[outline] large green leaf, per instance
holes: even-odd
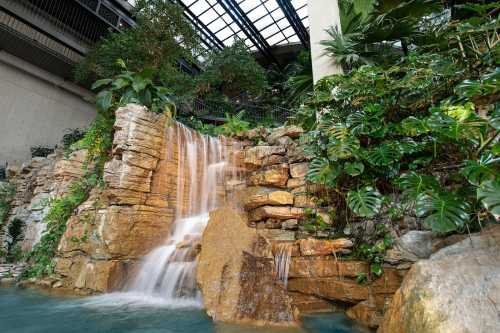
[[[500,216],[500,183],[499,179],[494,181],[487,181],[482,184],[482,186],[477,189],[477,196],[478,200],[480,200],[484,207],[488,209],[495,217],[497,220]]]
[[[471,184],[476,185],[481,185],[484,181],[493,179],[497,172],[495,166],[500,160],[500,158],[495,158],[490,154],[481,156],[479,160],[472,160],[466,161],[465,167],[461,170],[463,174]]]
[[[420,119],[412,116],[403,120],[401,124],[403,133],[410,136],[417,136],[429,132],[430,130],[425,119]]]
[[[347,202],[350,209],[357,215],[364,217],[372,217],[379,213],[382,203],[382,199],[381,195],[375,188],[370,186],[366,186],[356,191],[349,191],[347,198]]]
[[[306,176],[306,179],[313,182],[318,183],[324,184],[328,187],[334,187],[336,184],[336,179],[341,171],[339,164],[333,164],[329,162],[327,158],[316,158],[311,161],[308,172]]]
[[[467,202],[453,194],[452,193],[431,191],[431,192],[422,194],[418,196],[416,206],[416,212],[419,217],[425,217],[424,224],[430,227],[434,231],[440,233],[445,233],[453,231],[460,227],[463,227],[469,220],[469,214],[468,212],[469,206]]]
[[[357,176],[363,173],[364,169],[364,164],[360,162],[346,162],[344,166],[344,170],[348,175],[353,176]]]
[[[500,103],[496,103],[495,108],[495,109],[489,118],[489,123],[494,129],[499,130],[500,130]]]
[[[364,152],[364,158],[371,164],[375,166],[387,166],[396,162],[400,159],[401,153],[399,148],[393,144],[381,144]]]
[[[96,81],[92,84],[91,89],[94,90],[103,86],[107,85],[112,82],[112,79],[101,79]]]
[[[436,177],[428,175],[422,175],[412,171],[408,173],[403,174],[398,181],[398,186],[403,192],[403,197],[407,200],[416,201],[418,197],[426,191],[436,189],[439,185]]]
[[[336,161],[349,158],[355,155],[359,151],[360,144],[357,138],[353,137],[348,137],[344,139],[340,140],[333,138],[335,137],[331,137],[327,146],[328,158],[332,161]]]
[[[96,97],[96,106],[98,110],[102,111],[106,111],[110,108],[112,104],[113,94],[111,91],[107,90],[102,90],[104,91],[99,92]]]

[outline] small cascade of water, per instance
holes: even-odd
[[[282,243],[278,245],[277,250],[274,257],[275,265],[276,279],[282,282],[286,290],[288,280],[288,276],[291,259],[292,251],[292,243]]]
[[[217,186],[222,183],[225,177],[237,176],[229,171],[234,162],[231,151],[227,149],[227,143],[224,138],[205,137],[181,124],[174,124],[167,131],[168,145],[168,158],[174,158],[173,152],[177,150],[177,169],[176,218],[172,227],[172,231],[163,245],[155,249],[144,258],[138,273],[128,286],[127,291],[137,295],[164,299],[174,306],[192,305],[201,305],[201,297],[196,285],[196,256],[199,250],[202,233],[208,222],[210,211],[216,208],[221,194],[217,191]],[[175,136],[176,140],[171,140]]]

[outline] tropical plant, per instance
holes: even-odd
[[[339,2],[341,22],[341,30],[337,27],[331,27],[327,31],[331,38],[321,42],[326,48],[326,53],[330,55],[336,63],[341,64],[347,71],[365,64],[387,64],[393,62],[403,55],[408,55],[411,46],[417,44],[422,33],[420,27],[429,21],[434,22],[437,18],[430,19],[432,14],[442,9],[440,2],[436,0],[413,0],[397,1],[391,0],[369,1],[344,0]]]
[[[225,48],[221,51],[210,53],[202,66],[202,71],[196,79],[198,93],[203,96],[209,96],[212,94],[221,92],[226,96],[233,98],[245,94],[255,98],[264,92],[267,86],[266,74],[264,69],[249,52],[244,42],[237,39],[231,46]]]
[[[195,83],[192,77],[180,69],[179,61],[185,61],[189,63],[195,61],[193,56],[202,53],[201,43],[198,35],[189,21],[184,15],[183,9],[172,1],[154,0],[139,0],[135,2],[133,15],[137,23],[136,27],[124,29],[120,32],[112,33],[97,43],[94,47],[77,66],[75,72],[76,80],[90,85],[94,80],[113,77],[122,72],[122,67],[116,64],[117,59],[122,59],[126,65],[131,71],[140,72],[147,68],[151,68],[155,73],[153,81],[169,87],[176,95],[190,98],[194,91]]]
[[[305,112],[320,114],[313,127],[308,121],[304,126],[311,130],[302,137],[305,151],[312,159],[306,179],[332,189],[326,192],[339,207],[348,207],[352,218],[376,218],[380,213],[388,214],[399,203],[391,202],[399,196],[403,213],[420,217],[425,225],[439,233],[467,230],[474,221],[491,221],[498,217],[498,197],[494,195],[498,184],[499,159],[498,138],[499,114],[497,69],[485,63],[471,73],[468,65],[460,63],[453,57],[430,53],[411,53],[406,59],[390,66],[361,66],[347,74],[327,77],[318,83],[313,97],[302,108]],[[478,70],[482,73],[474,79],[467,79]]]
[[[226,114],[226,122],[222,125],[215,128],[215,133],[226,136],[230,137],[237,136],[243,132],[243,131],[248,130],[250,126],[249,122],[243,120],[244,115],[245,111],[241,111],[233,116],[227,113]]]
[[[10,206],[11,200],[12,200],[15,193],[15,186],[11,183],[3,181],[0,181],[0,227],[2,227],[6,221],[7,218],[10,211],[11,205]]]
[[[43,234],[41,239],[27,256],[30,265],[23,273],[23,278],[39,277],[52,274],[55,266],[53,259],[56,253],[59,242],[66,229],[66,225],[67,221],[77,207],[87,199],[91,189],[97,185],[98,181],[98,175],[93,172],[89,172],[86,176],[79,180],[71,183],[68,194],[62,197],[49,202],[50,210],[42,221],[47,224],[47,228]]]

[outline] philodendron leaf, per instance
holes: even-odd
[[[495,110],[491,115],[488,121],[491,126],[497,130],[500,130],[500,103],[497,103],[496,106]]]
[[[347,196],[347,202],[350,209],[357,215],[364,217],[372,217],[379,213],[381,207],[382,201],[382,196],[375,188],[370,186],[366,186],[356,191],[350,191]]]
[[[327,146],[328,154],[328,158],[332,161],[336,161],[349,158],[356,154],[360,147],[360,144],[358,139],[354,137],[348,137],[344,139],[340,140],[331,137]]]
[[[107,85],[112,82],[112,79],[101,79],[96,81],[92,84],[91,89],[94,90],[103,86]]]
[[[427,175],[422,175],[415,172],[409,172],[402,175],[397,182],[398,186],[403,192],[403,196],[406,200],[415,201],[417,197],[426,191],[437,188],[439,184],[435,176]]]
[[[496,170],[494,165],[500,161],[500,158],[495,158],[490,154],[481,156],[479,160],[472,160],[466,161],[465,167],[462,169],[462,173],[467,179],[470,183],[477,186],[481,184],[487,180],[494,179],[496,174]]]
[[[477,198],[483,205],[497,220],[500,218],[500,180],[490,181],[483,182],[482,186],[477,189]]]
[[[112,104],[113,94],[111,91],[107,90],[102,90],[104,91],[99,92],[96,97],[96,107],[101,111],[106,111],[110,108]]]
[[[416,208],[416,212],[419,217],[424,217],[424,224],[432,228],[432,230],[438,233],[445,233],[453,231],[460,227],[464,226],[469,220],[469,206],[467,202],[451,193],[438,192],[430,191],[432,192],[420,194],[417,199]]]
[[[344,171],[349,175],[355,177],[353,176],[357,176],[363,173],[364,169],[364,164],[360,162],[346,162],[344,166]]]

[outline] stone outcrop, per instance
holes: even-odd
[[[499,308],[500,298],[500,225],[494,225],[487,228],[482,232],[453,245],[443,249],[430,256],[429,260],[422,260],[415,263],[405,278],[403,283],[395,295],[389,309],[386,313],[378,332],[383,333],[399,332],[404,333],[443,333],[500,332]]]
[[[7,229],[14,220],[22,224],[21,238],[18,242],[24,252],[30,251],[39,240],[47,224],[42,222],[49,209],[47,201],[60,197],[67,193],[70,184],[84,175],[85,171],[84,166],[86,158],[86,152],[82,150],[76,151],[66,156],[58,149],[56,153],[43,157],[36,157],[20,166],[10,165],[7,170],[10,183],[14,185],[16,191],[11,204],[11,211],[7,222],[0,231],[0,248],[6,249],[8,240]]]
[[[225,207],[211,213],[209,222],[204,232],[197,271],[197,280],[203,295],[204,303],[207,312],[214,320],[239,323],[249,323],[261,325],[293,325],[295,321],[290,298],[283,287],[275,283],[273,272],[274,265],[270,249],[265,240],[260,238],[256,229],[247,226],[245,219],[245,214],[229,207]]]
[[[166,116],[150,113],[143,107],[131,104],[116,111],[115,131],[113,143],[113,156],[104,166],[104,189],[94,189],[87,201],[82,204],[68,221],[66,231],[59,244],[59,254],[55,271],[59,276],[64,288],[72,289],[79,293],[105,292],[119,289],[134,270],[137,260],[157,246],[165,239],[174,217],[177,165],[174,152],[166,150]],[[178,138],[170,138],[171,143]]]

